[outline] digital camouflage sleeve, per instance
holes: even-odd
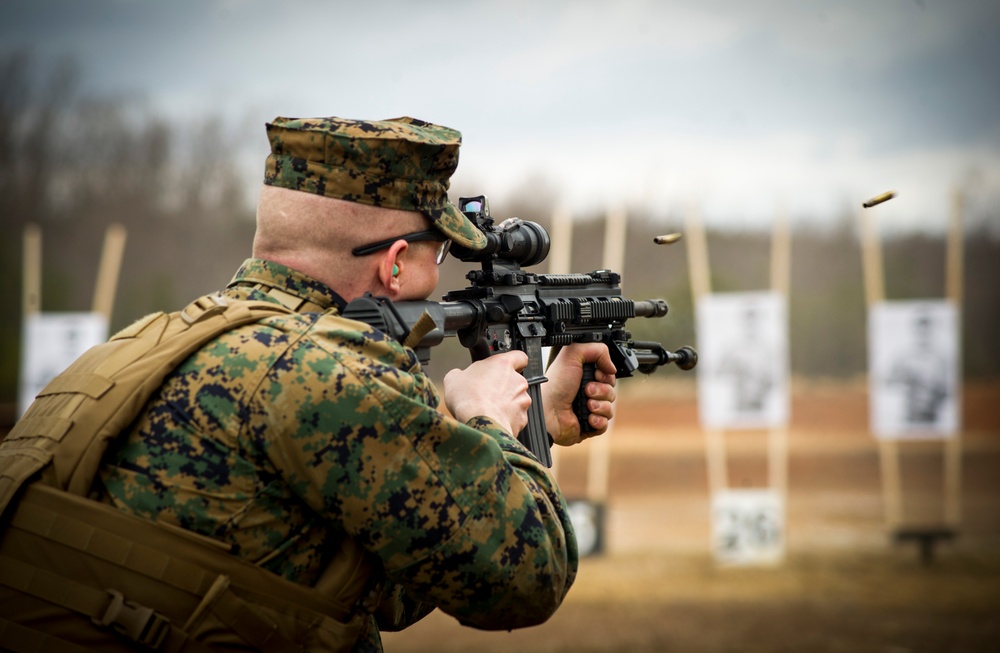
[[[267,299],[272,288],[301,301],[304,312],[271,318],[226,333],[184,362],[167,380],[131,430],[107,456],[101,474],[106,500],[134,513],[175,524],[230,544],[235,554],[302,584],[313,584],[343,537],[350,537],[381,559],[387,578],[419,600],[435,605],[467,624],[486,629],[507,629],[536,624],[550,616],[567,592],[577,569],[577,551],[564,499],[546,471],[517,440],[484,417],[462,424],[438,411],[439,393],[421,369],[414,353],[367,326],[337,316],[340,299],[328,287],[282,266],[251,258],[240,270],[224,294],[238,299]]]

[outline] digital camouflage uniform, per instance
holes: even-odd
[[[247,260],[222,294],[229,298],[276,301],[296,310],[226,332],[186,360],[165,381],[128,433],[107,452],[96,489],[103,500],[131,513],[177,525],[231,544],[233,553],[300,584],[314,584],[344,538],[351,538],[376,557],[388,581],[383,627],[403,627],[436,606],[470,626],[505,630],[546,620],[567,592],[577,569],[576,545],[563,496],[542,465],[513,437],[484,416],[462,424],[438,410],[441,396],[421,369],[414,352],[367,325],[339,317],[344,302],[333,289],[290,268],[261,259]],[[351,120],[293,121],[297,131],[281,118],[268,127],[272,145],[265,182],[330,195],[330,176],[364,177],[349,169],[313,171],[314,163],[291,155],[316,146],[313,158],[333,161],[344,155],[330,144],[330,130],[359,130]],[[476,247],[479,233],[450,203],[437,201],[430,189],[418,188],[424,199],[413,200],[449,238]],[[399,129],[425,129],[452,140],[454,147],[424,147],[428,134],[417,134],[418,167],[449,176],[457,163],[457,132],[402,118]],[[359,197],[375,204],[397,208],[408,204],[374,176],[360,186]],[[379,150],[397,144],[361,143],[353,132],[348,144],[360,150],[348,157],[399,158]],[[377,627],[354,650],[381,651]],[[384,137],[383,130],[362,122],[362,132]],[[404,166],[389,176],[407,177]]]

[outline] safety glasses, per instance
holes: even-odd
[[[357,247],[351,250],[354,256],[363,256],[387,249],[396,241],[401,240],[408,242],[435,241],[442,241],[438,249],[435,262],[439,265],[444,261],[450,248],[452,241],[445,236],[440,230],[432,229],[412,233],[400,236]]]

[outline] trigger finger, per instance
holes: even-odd
[[[617,378],[614,371],[610,372],[603,369],[598,368],[595,372],[595,377],[597,381],[613,386],[616,384]]]

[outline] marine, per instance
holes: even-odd
[[[506,630],[542,623],[558,608],[574,580],[579,556],[564,497],[546,470],[514,437],[528,419],[524,352],[511,351],[447,373],[440,391],[424,372],[413,351],[368,325],[339,316],[346,302],[368,291],[394,300],[425,299],[435,289],[439,264],[453,241],[475,250],[486,243],[481,233],[447,198],[449,179],[458,165],[459,132],[417,119],[370,120],[277,118],[266,126],[270,142],[252,252],[225,288],[174,313],[148,316],[87,355],[42,393],[0,448],[0,473],[9,479],[4,515],[13,525],[0,532],[0,608],[15,606],[28,593],[39,609],[2,611],[0,648],[19,640],[23,651],[51,636],[82,650],[200,650],[223,644],[246,650],[381,651],[379,631],[405,628],[436,607],[471,627]],[[556,444],[569,445],[605,432],[614,409],[614,367],[603,344],[566,346],[549,368],[543,390],[547,429]],[[36,587],[56,563],[55,546],[110,569],[92,577],[62,568],[63,583],[108,594],[85,611]],[[130,534],[142,540],[163,569],[195,567],[180,599],[169,574],[148,570],[72,536],[51,544],[52,522],[63,530],[96,529],[87,539],[126,549]],[[598,364],[597,379],[586,386],[592,433],[581,434],[571,407],[585,362]],[[170,358],[178,359],[141,382],[152,361]],[[33,515],[52,512],[49,526],[39,527]],[[68,429],[53,437],[53,423]]]

